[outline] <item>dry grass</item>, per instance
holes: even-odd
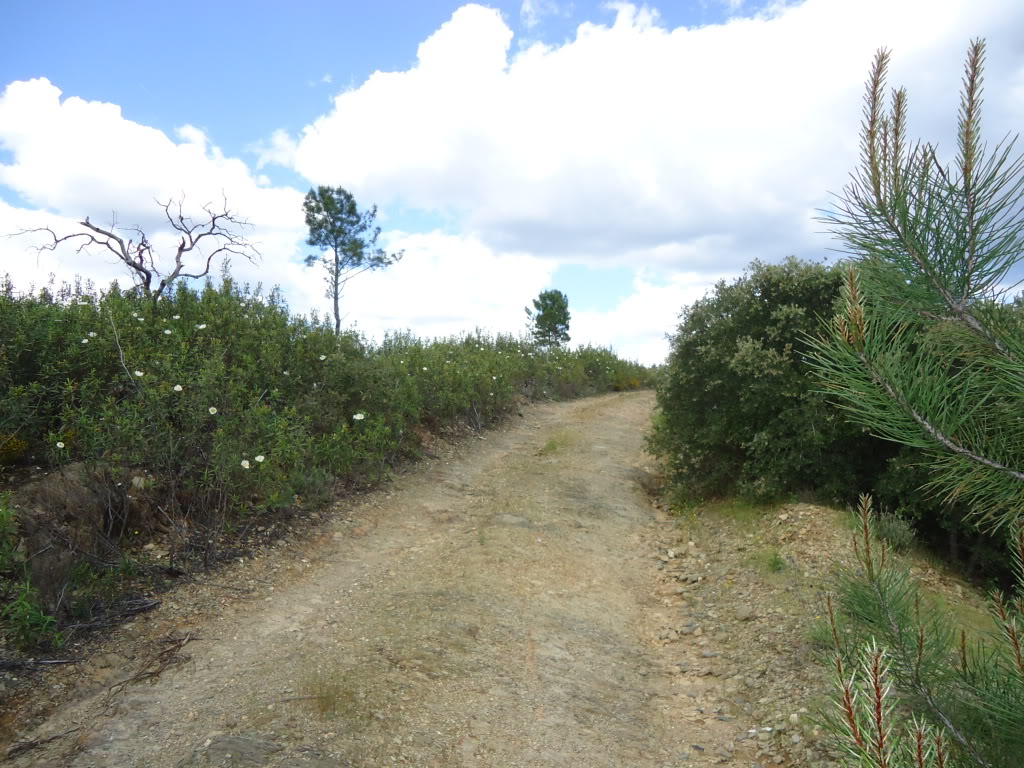
[[[339,668],[317,668],[299,688],[301,695],[294,699],[309,702],[313,710],[324,719],[342,718],[346,720],[367,720],[370,716],[365,695],[347,672]]]
[[[564,449],[572,444],[575,438],[571,432],[565,430],[561,430],[551,435],[543,447],[539,449],[538,455],[547,456],[554,454]]]

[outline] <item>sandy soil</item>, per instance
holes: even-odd
[[[67,687],[66,704],[23,741],[58,737],[10,759],[13,766],[372,766],[666,766],[729,762],[751,765],[740,742],[749,727],[732,717],[682,718],[684,695],[674,688],[672,647],[659,640],[659,572],[651,565],[651,542],[671,524],[658,518],[643,487],[649,479],[643,441],[653,405],[652,393],[630,393],[531,408],[515,423],[417,469],[352,508],[340,508],[319,540],[279,550],[216,574],[217,583],[174,599],[120,631],[109,652],[95,657]],[[174,638],[189,640],[154,680],[127,682],[141,671],[160,669],[175,653]],[[130,640],[151,653],[121,656],[115,649]]]

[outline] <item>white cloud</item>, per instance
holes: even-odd
[[[49,251],[39,252],[35,249],[51,240],[44,234],[32,234],[13,237],[9,235],[20,231],[50,226],[59,231],[74,231],[77,221],[40,210],[18,208],[0,200],[0,276],[10,274],[16,290],[27,292],[33,284],[38,288],[45,286],[51,273],[58,283],[72,280],[76,274],[90,279],[99,287],[106,287],[112,281],[124,277],[124,273],[112,256],[99,256],[86,253],[76,253],[74,248],[63,249],[59,254]]]
[[[730,279],[737,275],[689,271],[675,273],[666,281],[656,281],[642,269],[634,279],[632,293],[607,312],[581,311],[571,311],[570,332],[573,344],[589,344],[613,347],[618,353],[646,364],[661,363],[669,352],[668,334],[675,332],[682,308],[705,295],[719,279]]]
[[[540,13],[538,7],[540,3],[536,0],[523,0],[520,10],[520,17],[522,22],[527,29],[531,29],[539,23],[540,17]]]
[[[303,194],[292,188],[270,186],[268,178],[255,176],[242,160],[225,156],[198,127],[186,124],[177,129],[177,142],[159,130],[124,119],[119,106],[71,97],[61,100],[61,91],[44,78],[10,83],[0,97],[0,147],[9,151],[14,160],[0,166],[0,183],[12,189],[36,210],[22,211],[5,205],[3,234],[46,224],[39,211],[51,212],[56,218],[54,228],[60,235],[79,229],[74,223],[90,215],[94,223],[109,224],[113,211],[121,225],[140,226],[165,253],[174,251],[159,202],[184,198],[184,212],[201,218],[203,204],[219,210],[226,198],[229,209],[254,224],[243,232],[262,251],[283,262],[294,256],[305,230],[301,206]],[[95,261],[62,248],[63,263],[84,268]],[[23,239],[14,239],[2,246],[6,255],[23,246]],[[244,272],[250,267],[236,264]],[[13,265],[15,258],[4,258]]]
[[[399,264],[382,271],[361,274],[349,283],[343,301],[343,311],[357,321],[360,328],[378,337],[386,330],[411,328],[419,333],[433,336],[459,334],[477,327],[491,331],[518,333],[526,327],[524,306],[549,284],[556,266],[553,262],[525,254],[496,252],[476,238],[435,232],[415,234],[389,232],[387,247],[389,251],[405,250],[405,257]]]
[[[330,85],[333,81],[333,77],[330,73],[326,73],[319,78],[314,80],[312,79],[307,81],[307,86],[310,88],[314,88],[320,85]]]
[[[549,0],[523,0],[520,9],[520,19],[523,25],[527,30],[531,30],[537,26],[545,16],[557,15],[563,12],[563,10],[559,3]]]
[[[120,223],[141,225],[157,247],[173,254],[173,237],[159,225],[163,214],[153,200],[186,194],[186,202],[220,202],[222,190],[231,206],[256,224],[250,238],[258,243],[265,259],[256,266],[236,258],[231,268],[238,281],[281,286],[292,310],[304,313],[324,307],[322,270],[303,267],[305,227],[301,207],[303,193],[289,187],[273,187],[265,176],[253,174],[243,161],[225,156],[200,129],[188,124],[176,130],[176,141],[160,131],[125,120],[118,106],[62,97],[59,90],[45,79],[11,84],[0,97],[0,144],[14,159],[0,168],[0,181],[36,208],[17,207],[0,201],[0,235],[49,226],[62,235],[81,230],[77,222],[89,214],[94,223],[106,224],[109,211],[116,211]],[[366,332],[379,338],[387,329],[408,328],[427,336],[454,334],[477,326],[494,331],[519,332],[524,326],[522,307],[548,283],[556,264],[523,253],[498,252],[471,236],[387,232],[388,250],[406,249],[406,260],[386,271],[361,275],[349,284],[342,310]],[[0,274],[10,272],[18,289],[44,285],[52,272],[59,283],[83,274],[102,287],[117,278],[124,286],[131,282],[126,269],[99,247],[79,254],[72,245],[53,252],[36,253],[32,248],[48,241],[42,234],[0,238]],[[444,57],[440,47],[432,55]]]
[[[264,160],[285,162],[314,183],[343,184],[363,199],[455,213],[472,233],[494,247],[564,259],[621,259],[623,253],[678,253],[676,269],[692,267],[684,256],[707,242],[727,243],[713,258],[739,269],[753,257],[772,258],[824,248],[828,241],[807,227],[807,215],[842,187],[855,161],[862,85],[875,50],[883,44],[894,48],[893,81],[909,85],[915,126],[928,136],[952,137],[960,66],[970,35],[988,35],[993,53],[987,77],[991,134],[1019,125],[1023,107],[1007,98],[1006,83],[1019,83],[1024,59],[1015,43],[1024,32],[1024,14],[1016,0],[902,0],[807,0],[800,4],[777,4],[757,16],[699,28],[665,29],[655,10],[618,2],[611,24],[582,23],[574,39],[560,46],[534,44],[516,53],[511,46],[512,32],[498,11],[473,4],[462,7],[420,47],[417,64],[404,72],[376,72],[363,83],[336,96],[332,110],[307,126],[297,137],[275,136]],[[526,2],[522,12],[529,21],[541,5]]]
[[[566,44],[514,46],[513,33],[497,10],[464,5],[419,47],[416,65],[403,72],[379,72],[334,97],[332,109],[294,136],[277,130],[256,148],[261,162],[292,167],[313,184],[345,185],[362,201],[380,203],[382,223],[394,211],[440,211],[457,234],[388,232],[389,248],[407,248],[406,261],[387,271],[357,277],[344,298],[344,311],[368,333],[407,327],[425,336],[472,330],[472,326],[515,332],[524,327],[523,305],[548,286],[559,262],[620,264],[638,269],[631,294],[608,312],[573,312],[573,341],[614,345],[621,353],[652,362],[661,357],[681,306],[703,294],[719,275],[736,275],[752,259],[814,254],[829,243],[810,217],[842,185],[855,162],[862,84],[876,47],[893,47],[892,84],[905,83],[911,91],[911,133],[953,144],[960,68],[970,36],[989,38],[985,132],[995,138],[1024,124],[1024,12],[1015,0],[806,0],[799,4],[778,3],[756,16],[698,28],[666,29],[653,7],[613,4],[606,23],[584,23]],[[301,266],[304,234],[300,190],[274,185],[269,176],[222,151],[205,130],[187,123],[170,135],[124,118],[119,106],[63,96],[56,86],[43,79],[9,84],[0,99],[0,183],[16,192],[26,206],[0,205],[0,234],[51,222],[63,232],[88,213],[97,222],[114,210],[125,223],[158,228],[161,213],[152,200],[185,195],[189,205],[222,199],[251,220],[265,260],[259,267],[235,263],[239,279],[281,285],[293,310],[324,307],[321,273]],[[123,274],[117,264],[71,253],[26,255],[26,241],[0,239],[0,272],[12,271],[19,286],[81,272],[103,282]],[[554,4],[536,0],[521,6],[523,25],[556,8]]]
[[[286,131],[278,129],[271,134],[269,140],[255,143],[249,147],[250,151],[258,155],[257,168],[261,169],[270,164],[288,166],[293,165],[297,144]]]

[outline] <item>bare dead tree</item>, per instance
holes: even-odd
[[[198,221],[183,213],[184,196],[177,201],[157,202],[163,210],[168,223],[180,238],[173,257],[173,268],[164,272],[158,264],[158,256],[145,232],[140,227],[119,227],[115,212],[111,218],[111,224],[105,229],[90,222],[89,216],[78,224],[86,230],[60,236],[49,227],[22,230],[15,235],[46,233],[53,240],[35,248],[36,252],[53,251],[65,243],[78,243],[76,253],[91,253],[90,248],[98,247],[110,252],[131,271],[134,284],[155,303],[178,278],[202,278],[208,275],[215,258],[233,255],[241,256],[253,263],[261,256],[256,247],[241,235],[241,231],[252,225],[228,209],[226,197],[218,211],[209,203],[201,207],[206,217]],[[134,234],[128,240],[117,234],[117,230]]]

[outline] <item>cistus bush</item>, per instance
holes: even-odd
[[[894,449],[846,422],[818,390],[805,362],[808,335],[820,332],[819,318],[831,315],[843,279],[839,270],[790,258],[778,265],[753,262],[744,276],[730,283],[721,280],[710,295],[685,308],[672,342],[669,360],[659,375],[656,423],[650,442],[652,450],[664,459],[672,481],[685,497],[702,498],[734,493],[757,498],[771,498],[808,490],[829,498],[849,498],[882,469]]]
[[[514,336],[477,333],[429,341],[399,332],[374,343],[354,333],[335,334],[328,318],[292,316],[280,294],[238,285],[225,275],[221,283],[195,290],[183,285],[156,303],[113,286],[103,293],[77,283],[16,295],[9,281],[0,285],[0,433],[18,435],[17,452],[4,454],[54,468],[75,461],[148,470],[154,487],[147,491],[166,515],[217,516],[291,503],[296,497],[325,499],[337,487],[366,485],[380,479],[400,458],[417,453],[417,428],[436,430],[459,424],[482,428],[510,414],[526,399],[570,397],[646,385],[651,372],[602,348],[546,349]]]
[[[28,446],[27,443],[16,435],[0,433],[0,466],[15,464],[22,460],[26,454]]]

